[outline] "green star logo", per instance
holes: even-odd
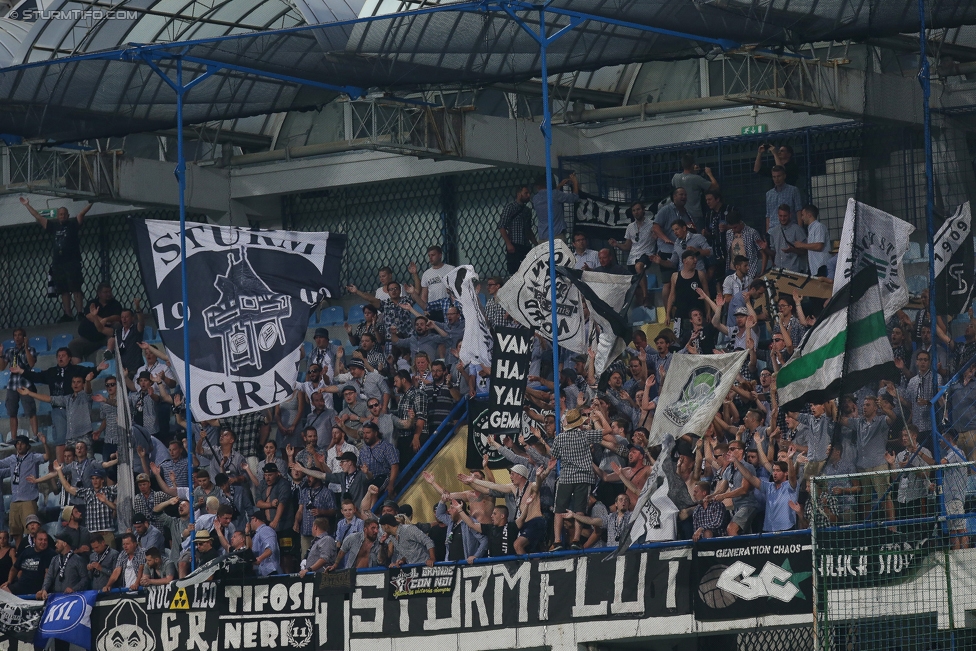
[[[812,572],[793,572],[789,558],[787,558],[784,562],[782,566],[783,569],[791,572],[788,582],[793,584],[797,589],[796,597],[806,601],[806,597],[802,590],[800,590],[800,585],[803,581],[812,576]]]

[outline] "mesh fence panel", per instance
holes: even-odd
[[[505,269],[504,247],[497,226],[502,206],[515,198],[515,185],[528,181],[528,174],[520,170],[502,168],[441,177],[429,177],[334,189],[284,197],[283,205],[286,227],[301,231],[328,231],[348,234],[347,253],[343,260],[342,283],[356,285],[366,291],[376,288],[378,268],[391,265],[398,280],[409,281],[407,270],[409,261],[415,261],[421,271],[427,267],[426,248],[436,243],[444,248],[446,261],[461,264],[472,264],[481,276],[503,273]]]
[[[62,314],[60,297],[47,298],[47,281],[51,260],[51,239],[34,223],[2,229],[4,237],[0,238],[0,270],[6,279],[0,294],[0,328],[42,325],[55,322]],[[82,288],[83,299],[87,301],[94,295],[97,285],[102,282],[111,283],[116,299],[127,305],[135,295],[145,299],[135,254],[131,242],[126,215],[111,215],[86,219],[81,234],[82,265],[84,277]],[[149,219],[172,220],[178,219],[178,212],[170,210],[148,210],[139,212],[139,216]],[[190,221],[203,219],[198,216],[189,216]]]
[[[975,520],[973,506],[966,498],[970,464],[956,463],[933,466],[930,450],[911,445],[891,456],[889,471],[816,477],[807,511],[811,518],[817,603],[815,614],[818,650],[935,649],[972,648],[959,642],[972,639],[972,613],[976,600],[973,590],[973,550],[969,548],[968,529]]]

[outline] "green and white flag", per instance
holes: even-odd
[[[649,437],[649,445],[661,443],[669,433],[676,439],[687,433],[692,433],[699,436],[703,435],[735,381],[747,356],[747,350],[731,353],[706,355],[674,354],[661,389]]]
[[[872,265],[858,271],[845,289],[831,298],[816,324],[805,336],[792,357],[778,372],[776,382],[781,409],[789,411],[797,410],[808,402],[824,402],[845,393],[851,393],[871,382],[896,376],[892,349],[887,337],[884,311],[877,269]]]

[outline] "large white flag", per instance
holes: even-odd
[[[674,354],[669,367],[657,403],[657,407],[649,438],[649,444],[653,445],[662,442],[669,433],[676,439],[687,433],[693,433],[700,436],[704,433],[732,386],[746,358],[747,351],[738,351],[732,353],[709,355]]]
[[[516,272],[497,293],[496,300],[515,321],[526,327],[537,328],[547,339],[552,340],[552,313],[548,242],[544,242],[531,250]],[[557,301],[556,310],[559,345],[578,353],[585,353],[587,349],[586,321],[583,312],[583,301],[579,291],[568,276],[556,275]],[[557,267],[574,267],[575,257],[563,240],[556,240],[554,252]]]
[[[914,230],[914,226],[894,216],[849,198],[839,249],[833,294],[837,294],[842,287],[846,286],[859,270],[871,264],[877,267],[885,318],[889,319],[908,303],[909,297],[902,259],[908,249],[910,236]]]

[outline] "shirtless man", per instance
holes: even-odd
[[[378,566],[380,562],[380,554],[382,546],[378,541],[379,531],[379,522],[371,519],[365,523],[363,531],[354,533],[347,536],[342,545],[333,564],[324,569],[327,573],[344,567],[343,562],[347,553],[354,558],[348,567],[357,569]]]
[[[615,462],[610,465],[614,473],[606,473],[597,469],[600,479],[607,482],[619,481],[624,483],[632,505],[636,504],[651,467],[645,464],[644,449],[634,444],[629,444],[627,456],[628,466],[622,469]]]
[[[450,493],[438,484],[430,472],[424,470],[423,475],[424,480],[434,488],[440,496],[442,501],[456,500],[465,501],[469,504],[470,517],[476,522],[483,524],[492,524],[492,513],[495,507],[495,497],[472,490]],[[484,474],[477,470],[472,472],[473,477],[480,480],[485,480]]]
[[[516,553],[522,555],[536,551],[546,535],[546,521],[542,513],[539,496],[540,488],[548,474],[556,467],[556,460],[552,459],[547,466],[536,473],[536,481],[529,483],[528,478],[530,473],[526,466],[518,464],[509,469],[512,482],[508,484],[500,484],[476,478],[472,475],[458,474],[458,480],[480,492],[495,491],[499,493],[515,495],[517,502],[517,510],[515,522],[519,529],[519,535],[515,542]]]

